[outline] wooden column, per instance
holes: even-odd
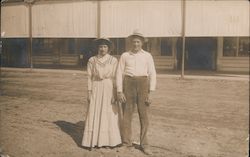
[[[28,56],[30,64],[30,67],[32,70],[33,66],[33,59],[32,44],[33,40],[32,33],[32,6],[35,1],[36,0],[24,0],[24,1],[28,6],[28,12],[29,16],[28,14],[29,18],[28,16],[29,20],[29,51]]]
[[[32,70],[33,66],[33,59],[32,55],[33,57],[32,46],[33,41],[32,34],[32,3],[30,3],[32,2],[28,3],[29,13],[29,55],[30,67]]]
[[[216,71],[219,71],[220,69],[221,63],[220,62],[223,56],[223,37],[218,37],[217,44],[217,49],[216,64]]]
[[[185,62],[185,24],[186,8],[186,0],[182,0],[182,61],[181,76],[182,80],[184,77],[184,72],[185,66],[184,68]]]
[[[97,3],[97,38],[100,38],[101,36],[101,0],[98,0]]]

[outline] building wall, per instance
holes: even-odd
[[[217,71],[223,71],[240,72],[249,72],[249,58],[247,57],[226,57],[222,58],[219,58],[219,62],[217,64]]]
[[[207,37],[212,36],[210,37],[231,36],[249,36],[249,17],[250,19],[249,12],[249,1],[245,0],[215,1],[203,1],[194,0],[190,1],[187,1],[186,16],[186,36],[193,37],[191,36],[199,37],[203,36]]]
[[[100,30],[101,36],[105,36],[113,38],[126,37],[137,28],[148,37],[172,37],[181,36],[182,17],[181,10],[181,0],[170,1],[155,0],[139,1],[120,1],[113,0],[109,1],[100,1]],[[57,38],[78,37],[97,37],[98,27],[98,1],[72,1],[70,2],[43,2],[35,3],[32,8],[32,33],[34,37],[53,37]],[[249,2],[246,0],[232,0],[228,1],[220,0],[194,0],[190,1],[186,1],[186,37],[199,37],[236,36],[249,36]],[[2,29],[5,33],[4,37],[28,37],[28,6],[21,4],[16,5],[8,5],[2,6]]]
[[[75,38],[79,37],[83,38],[83,37],[87,38],[96,37],[97,35],[97,1],[72,1],[74,2],[69,2],[45,3],[35,4],[32,8],[32,14],[33,26],[32,31],[34,37],[44,37],[69,38],[67,37]]]
[[[8,38],[23,38],[28,37],[29,29],[28,25],[29,23],[28,12],[28,8],[26,5],[20,4],[22,5],[13,5],[3,6],[1,12],[1,35],[5,35],[1,37]]]
[[[101,35],[111,37],[126,37],[130,34],[136,29],[139,29],[145,36],[150,37],[160,37],[181,36],[181,0],[169,1],[163,1],[157,0],[159,1],[101,1]]]
[[[114,0],[108,0],[106,1],[65,1],[43,2],[35,3],[32,7],[32,34],[35,39],[42,40],[44,46],[52,44],[48,43],[49,39],[56,41],[54,45],[54,49],[50,49],[49,53],[42,49],[37,54],[34,49],[35,58],[39,63],[43,60],[52,64],[61,64],[65,56],[69,58],[65,62],[75,65],[79,65],[79,55],[89,51],[90,41],[97,36],[99,31],[101,36],[111,37],[115,40],[120,39],[117,45],[123,49],[116,49],[116,54],[120,54],[120,51],[129,50],[129,45],[124,39],[136,29],[138,29],[151,40],[145,45],[146,49],[152,53],[155,58],[156,65],[160,68],[175,69],[180,63],[177,52],[180,52],[180,47],[175,40],[181,37],[182,17],[181,0],[170,0],[166,1],[158,0],[133,1],[127,0],[120,1]],[[187,37],[214,37],[222,39],[223,44],[223,37],[234,37],[249,36],[249,2],[246,0],[233,0],[229,1],[219,0],[194,0],[190,1],[186,0],[186,26],[185,28]],[[2,32],[5,32],[3,38],[28,38],[29,33],[28,22],[28,5],[20,4],[6,5],[2,6],[1,22]],[[229,57],[223,56],[223,50],[219,48],[224,46],[218,41],[218,48],[216,62],[216,69],[220,71],[229,70],[245,71],[249,69],[247,61],[248,57],[233,56]],[[171,55],[167,55],[163,56],[162,45],[172,42]],[[74,53],[68,52],[62,52],[70,50],[64,46],[69,44],[69,38],[73,40],[73,45],[76,47]],[[80,44],[85,46],[82,50],[78,49]],[[86,38],[88,42],[80,42]],[[164,40],[164,38],[171,38],[171,40]]]

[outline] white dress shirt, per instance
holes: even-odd
[[[126,75],[134,77],[132,76],[148,76],[149,78],[150,83],[149,86],[150,91],[154,91],[156,87],[156,72],[152,55],[150,53],[143,50],[140,51],[136,53],[130,52],[124,52],[121,56],[118,64],[116,78],[117,90],[118,92],[122,92],[123,86],[123,76]]]

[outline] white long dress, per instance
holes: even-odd
[[[121,139],[119,127],[118,114],[118,109],[117,104],[112,104],[111,102],[113,95],[113,88],[115,84],[114,81],[117,63],[117,59],[108,54],[107,54],[101,58],[99,58],[96,56],[90,58],[88,64],[87,68],[88,72],[88,90],[92,90],[92,94],[90,100],[87,116],[85,123],[85,126],[82,143],[82,146],[89,147],[93,147],[98,146],[96,147],[109,146],[115,146],[121,143]]]

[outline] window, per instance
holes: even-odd
[[[172,48],[173,42],[172,38],[161,38],[161,55],[164,56],[172,56]]]
[[[32,43],[33,50],[33,54],[38,55],[46,55],[51,54],[58,53],[58,40],[56,39],[49,38],[45,38],[39,39],[41,38],[37,38],[33,39],[33,45]]]
[[[142,48],[150,53],[152,53],[150,54],[156,56],[160,55],[160,38],[152,37],[148,38],[147,37],[147,42],[144,43]]]
[[[243,38],[239,38],[239,49],[238,56],[245,56],[249,57],[250,55],[249,56],[250,52],[249,47],[250,46],[250,42],[249,37],[241,37]]]
[[[28,41],[26,38],[5,38],[3,39],[2,40],[2,51],[1,65],[5,66],[18,67],[27,67],[28,65],[29,46]]]
[[[223,41],[223,56],[236,56],[237,50],[237,38],[233,37],[225,37]]]
[[[113,43],[113,50],[111,52],[112,55],[120,55],[124,52],[126,51],[125,44],[125,38],[112,38],[111,40]]]
[[[95,52],[91,52],[93,51],[93,46],[92,48],[93,40],[95,39],[89,38],[80,38],[75,42],[77,42],[76,47],[77,47],[76,50],[79,54],[88,54],[89,56],[93,55],[91,54]]]
[[[76,43],[74,37],[73,39],[71,38],[69,39],[60,39],[59,44],[60,50],[61,48],[61,53],[66,54],[76,54]]]
[[[173,38],[163,37],[150,37],[152,38],[147,38],[148,40],[149,41],[145,43],[143,47],[144,50],[145,48],[145,50],[150,52],[153,56],[170,56],[174,55],[172,54],[173,50],[172,52],[173,46]]]
[[[223,41],[223,56],[240,57],[249,57],[249,37],[225,37]]]

